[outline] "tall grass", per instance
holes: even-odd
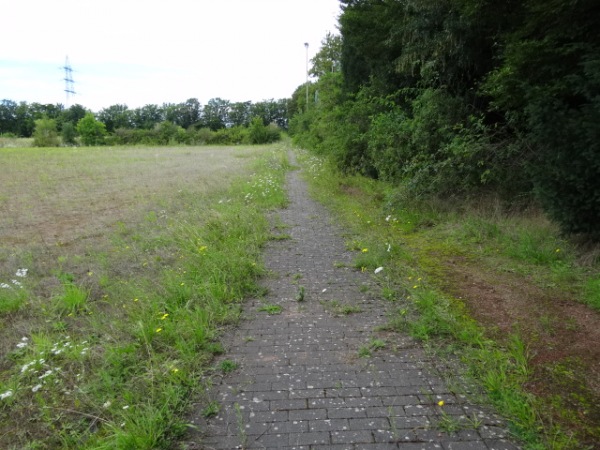
[[[284,205],[286,200],[282,185],[287,165],[284,145],[243,151],[245,169],[199,194],[194,185],[182,186],[167,197],[156,196],[153,200],[161,206],[121,222],[105,235],[97,247],[87,247],[84,252],[72,254],[67,247],[58,259],[45,261],[47,272],[56,274],[55,296],[49,299],[40,285],[34,286],[35,293],[26,300],[26,314],[21,314],[22,306],[3,313],[16,315],[16,322],[0,364],[0,448],[114,449],[119,448],[152,449],[169,448],[186,429],[185,413],[191,401],[203,393],[205,373],[213,354],[223,351],[218,342],[222,329],[238,320],[241,302],[247,297],[261,293],[256,282],[264,271],[261,261],[261,247],[269,236],[266,210]],[[35,274],[23,281],[34,284]]]

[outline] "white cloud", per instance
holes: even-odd
[[[71,100],[94,110],[117,103],[127,103],[131,108],[149,103],[178,102],[194,97],[205,103],[209,98],[220,97],[234,101],[289,97],[297,86],[305,80],[305,42],[309,42],[309,56],[313,57],[327,31],[335,32],[339,10],[339,0],[172,0],[168,1],[108,0],[97,2],[86,0],[0,0],[3,22],[0,32],[0,40],[3,44],[0,60],[0,97],[17,101],[65,103],[62,67],[66,54],[70,58],[77,95]]]

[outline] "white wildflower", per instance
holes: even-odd
[[[17,348],[23,348],[27,346],[28,344],[25,342],[21,342],[16,345]]]
[[[389,222],[390,218],[391,220],[391,215],[388,215],[385,220],[387,221],[385,222]]]
[[[21,283],[18,281],[13,279],[13,280],[10,281],[14,284],[13,285],[23,288],[22,287],[22,283]]]
[[[387,252],[390,252],[391,250],[391,244],[388,243],[387,246]]]
[[[44,374],[38,377],[39,379],[43,379],[47,377],[53,373],[53,371],[51,370],[47,370]]]
[[[21,373],[23,373],[29,370],[31,366],[33,366],[34,365],[36,361],[32,361],[22,366],[21,371]]]
[[[377,274],[381,272],[382,270],[383,272],[383,267],[379,267],[375,269],[374,273]]]
[[[15,275],[15,276],[20,277],[22,278],[27,276],[28,271],[29,270],[25,268],[22,268],[18,269]]]
[[[107,401],[103,404],[103,408],[109,408],[111,405],[112,404],[111,401]]]
[[[129,405],[126,405],[121,408],[124,410],[125,410],[129,409]]]
[[[3,393],[0,394],[0,400],[3,400],[12,396],[13,395],[13,391],[12,390],[8,390]]]
[[[11,286],[5,283],[0,283],[0,288],[6,289],[11,287]]]
[[[42,385],[43,384],[38,384],[34,386],[33,386],[31,390],[35,393],[36,392],[40,389],[41,389]]]

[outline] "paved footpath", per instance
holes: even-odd
[[[274,232],[289,234],[292,239],[271,241],[265,252],[265,261],[272,274],[265,282],[268,292],[265,298],[247,302],[241,324],[229,338],[227,353],[223,358],[240,364],[235,371],[216,380],[211,395],[220,405],[219,414],[207,420],[202,418],[202,404],[192,419],[199,429],[182,444],[186,449],[372,449],[513,450],[520,447],[509,441],[500,419],[482,407],[468,402],[465,396],[453,393],[445,384],[440,374],[440,365],[424,352],[419,344],[406,335],[376,331],[376,327],[385,323],[388,302],[377,298],[378,289],[370,275],[351,268],[354,254],[347,250],[339,229],[332,224],[329,212],[308,197],[305,183],[297,171],[288,174],[289,207],[276,213]],[[270,315],[261,309],[266,305],[281,305],[282,313]],[[304,301],[296,301],[301,286],[305,288]],[[385,343],[384,348],[374,349],[377,343]]]

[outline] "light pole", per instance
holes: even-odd
[[[309,94],[308,75],[308,52],[309,44],[308,42],[304,43],[304,44],[306,51],[306,100],[306,111],[308,111]]]

